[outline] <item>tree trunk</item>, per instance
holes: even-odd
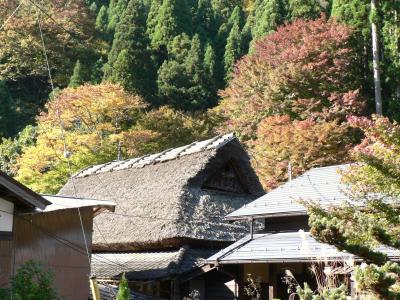
[[[376,110],[376,114],[382,115],[382,105],[381,84],[380,76],[379,55],[379,47],[378,38],[377,25],[375,22],[374,18],[372,18],[371,23],[372,40],[373,60],[374,85],[375,97]],[[371,13],[376,15],[376,4],[377,0],[371,0]]]

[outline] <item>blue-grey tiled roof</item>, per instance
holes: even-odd
[[[306,209],[299,202],[299,200],[312,201],[320,202],[323,206],[336,205],[346,201],[350,201],[345,192],[346,186],[340,183],[340,172],[348,168],[349,164],[338,165],[326,167],[314,168],[306,172],[302,175],[292,180],[269,192],[263,196],[233,212],[228,215],[226,219],[243,219],[251,216],[256,218],[259,217],[286,215],[306,215]]]

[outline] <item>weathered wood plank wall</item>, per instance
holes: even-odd
[[[24,220],[18,217],[14,218],[13,241],[0,241],[0,286],[6,284],[8,281],[10,274],[22,264],[31,259],[41,262],[54,273],[55,279],[55,285],[60,295],[64,299],[72,299],[74,300],[87,299],[89,288],[88,278],[90,274],[90,269],[78,213],[77,209],[69,209],[67,210],[50,212],[23,216]],[[91,252],[91,248],[93,216],[92,208],[81,208],[81,213],[86,237],[89,247],[89,253]],[[13,245],[15,252],[14,256],[12,252]]]

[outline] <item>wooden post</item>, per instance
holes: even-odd
[[[93,298],[93,300],[101,300],[100,295],[99,289],[97,283],[96,277],[91,277],[90,280],[90,286]]]
[[[268,299],[270,300],[274,299],[274,289],[273,285],[269,285],[268,288]]]
[[[249,221],[250,223],[250,236],[251,240],[253,239],[254,231],[254,220],[252,216]]]

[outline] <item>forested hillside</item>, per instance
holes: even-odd
[[[0,147],[1,169],[41,192],[55,192],[65,181],[71,170],[67,163],[67,156],[74,172],[88,165],[123,157],[140,155],[177,146],[230,130],[237,133],[254,157],[254,164],[267,188],[273,186],[286,178],[286,170],[289,160],[294,166],[297,174],[312,166],[348,160],[348,151],[360,138],[359,132],[349,127],[346,118],[349,114],[368,115],[374,112],[374,90],[372,56],[371,22],[378,27],[379,59],[384,114],[395,120],[400,119],[400,83],[399,26],[400,4],[395,0],[378,2],[377,10],[371,10],[369,0],[78,0],[63,1],[27,0],[21,4],[16,0],[0,0],[0,92],[0,135],[3,139]]]

